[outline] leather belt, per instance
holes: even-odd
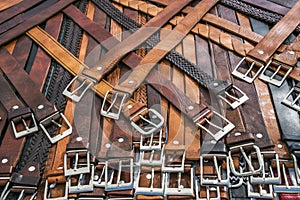
[[[154,18],[145,24],[142,28],[138,30],[132,35],[128,37],[123,41],[119,44],[111,47],[111,50],[106,53],[104,57],[101,61],[96,63],[96,67],[91,66],[91,69],[84,69],[80,77],[76,76],[75,79],[82,79],[88,86],[84,88],[82,93],[76,95],[76,92],[78,89],[72,92],[67,87],[64,91],[63,95],[64,94],[73,100],[77,102],[81,99],[85,92],[92,84],[96,84],[102,79],[104,75],[111,71],[115,64],[128,53],[134,49],[141,44],[160,29],[165,23],[185,6],[192,1],[190,0],[186,0],[182,1],[175,1],[167,7]],[[72,82],[76,81],[73,78]],[[82,87],[82,85],[79,86]]]
[[[4,107],[0,104],[0,137],[2,136],[7,124],[7,113]]]

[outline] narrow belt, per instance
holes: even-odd
[[[5,130],[7,123],[7,113],[6,109],[1,105],[3,104],[0,104],[0,137],[1,137]],[[0,143],[1,145],[1,141]]]

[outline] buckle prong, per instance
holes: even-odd
[[[125,93],[124,93],[117,91],[107,91],[104,98],[101,109],[100,113],[104,116],[110,118],[117,120],[119,119],[122,108],[123,108],[124,102],[127,98],[128,95]],[[122,96],[117,112],[115,112],[115,113],[111,111],[113,107],[117,107],[115,106],[116,104],[118,99],[122,94]],[[108,109],[105,110],[106,101],[107,103],[108,101],[108,97],[110,94],[114,96],[112,101],[109,106]]]
[[[282,101],[283,104],[291,108],[297,110],[295,111],[300,111],[300,106],[296,104],[297,102],[298,100],[299,102],[300,96],[300,83],[297,83],[288,93],[284,98]],[[290,100],[289,97],[292,98],[292,97],[294,93],[297,95],[295,98]]]
[[[28,126],[23,116],[21,116],[21,120],[23,125],[25,129],[26,130],[18,131],[17,132],[16,122],[15,124],[14,119],[11,119],[11,123],[14,134],[16,138],[19,138],[35,132],[38,131],[38,127],[34,116],[31,112],[30,117],[30,119],[32,122],[33,123],[31,128]]]

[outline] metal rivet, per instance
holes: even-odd
[[[81,137],[77,137],[76,140],[77,141],[79,142],[82,141],[83,138]]]
[[[147,174],[146,177],[147,179],[151,179],[152,177],[152,175],[151,174]]]
[[[33,172],[36,168],[34,166],[30,166],[28,169],[29,172]]]
[[[128,81],[129,84],[132,84],[136,81],[133,80]]]
[[[234,135],[235,136],[237,137],[242,135],[241,134],[240,132],[236,132]]]
[[[1,162],[3,164],[7,163],[8,161],[8,159],[7,158],[3,158]]]
[[[260,133],[258,133],[257,132],[256,137],[260,139],[261,138],[264,136]]]
[[[258,53],[262,55],[263,53],[264,55],[264,51],[260,50],[258,50]]]
[[[213,86],[216,87],[219,85],[216,81],[214,84],[213,82]]]
[[[178,140],[174,140],[173,143],[174,145],[178,145],[179,143],[179,141]]]
[[[282,144],[278,144],[277,146],[279,149],[283,148],[283,145]]]
[[[192,106],[188,106],[188,110],[193,110],[195,108]]]
[[[44,108],[44,104],[43,106],[42,104],[38,106],[38,110],[39,108],[40,110]]]
[[[102,67],[100,66],[98,67],[97,68],[98,71],[102,70]]]
[[[12,108],[15,110],[19,108],[19,106],[18,105],[14,105]]]
[[[294,51],[290,51],[288,52],[290,55],[294,55],[296,53]]]
[[[111,146],[111,144],[107,143],[106,145],[105,143],[105,146],[108,150]]]
[[[124,142],[124,138],[120,137],[118,140],[119,144],[120,143]]]
[[[126,107],[129,109],[133,108],[134,107],[130,104]]]

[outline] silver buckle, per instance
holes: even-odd
[[[260,148],[252,143],[247,143],[249,144],[245,144],[234,146],[235,147],[230,147],[229,156],[228,154],[231,171],[234,175],[239,176],[247,176],[259,174],[262,172],[263,168],[263,161],[264,163],[263,157],[261,153]],[[233,149],[239,149],[246,162],[249,169],[249,171],[238,172],[235,168],[234,166],[234,162],[231,154]],[[247,147],[245,146],[252,146],[254,149],[257,156],[258,163],[259,165],[258,169],[254,169],[254,168],[251,162],[251,159],[249,159],[245,152],[243,147]],[[251,156],[250,154],[249,157]]]
[[[122,158],[118,159],[111,159],[107,161],[106,160],[105,175],[105,189],[106,191],[125,190],[132,189],[133,185],[133,159],[131,158],[125,159],[127,158]],[[121,180],[121,176],[124,171],[130,173],[130,180],[126,183],[125,180]],[[115,171],[117,171],[116,178],[116,180],[114,179],[115,175]],[[115,164],[115,167],[111,166]],[[111,172],[109,175],[109,171]]]
[[[85,192],[92,192],[94,188],[93,182],[94,174],[94,169],[93,171],[94,166],[95,165],[91,164],[91,169],[92,167],[91,173],[82,173],[76,176],[79,176],[77,180],[77,185],[73,187],[71,181],[72,177],[69,177],[69,181],[68,179],[69,185],[69,193],[71,194]],[[88,177],[88,184],[84,184],[85,182],[85,178]]]
[[[140,165],[161,166],[163,162],[164,152],[164,144],[162,148],[163,149],[153,150],[146,150],[140,151],[140,158],[138,164]],[[147,157],[146,159],[146,155],[149,155],[148,159]],[[156,159],[154,158],[158,156],[158,159]]]
[[[225,90],[224,95],[224,96],[220,94],[221,95],[218,95],[219,98],[231,106],[232,109],[234,109],[246,102],[249,99],[247,95],[240,89],[236,86],[232,85],[231,87]],[[239,97],[236,96],[229,93],[231,90],[233,93],[233,90],[237,92],[239,95]]]
[[[181,181],[182,175],[188,174],[187,173],[179,171],[175,172],[167,172],[166,175],[167,176],[165,182],[165,195],[169,195],[184,196],[194,196],[194,171],[193,167],[190,167],[190,187],[186,188],[182,185],[182,179]],[[177,186],[175,187],[170,187],[171,174],[173,174],[177,175]],[[187,183],[187,182],[188,181],[184,182]]]
[[[225,186],[229,186],[230,184],[230,175],[229,160],[227,155],[221,154],[204,154],[200,156],[200,171],[201,169],[200,177],[200,181],[201,185],[210,185]],[[216,172],[216,174],[204,174],[205,163],[208,163],[209,161],[214,163],[213,164],[214,168]],[[226,164],[226,176],[224,179],[222,176],[222,165],[225,160]],[[219,161],[218,163],[218,159],[219,157]]]
[[[211,135],[214,139],[214,140],[218,141],[231,131],[235,126],[227,119],[220,114],[214,111],[213,110],[213,115],[212,119],[214,116],[220,118],[225,125],[225,126],[222,127],[216,124],[215,124],[205,117],[208,112],[210,112],[210,110],[208,110],[208,111],[201,115],[196,119],[194,121],[199,127]],[[207,128],[205,126],[198,122],[199,120],[203,121],[200,119],[202,119],[209,125],[214,128],[218,130],[216,133],[214,133]]]
[[[275,193],[300,193],[300,187],[296,182],[297,182],[296,179],[294,184],[293,182],[293,185],[290,185],[290,184],[287,177],[286,169],[285,164],[282,164],[282,167],[283,181],[284,179],[283,184],[279,185],[273,185],[273,189]],[[294,169],[293,170],[292,168],[288,170],[291,177],[294,173],[295,175]],[[292,177],[291,178],[292,180]]]
[[[259,77],[261,79],[267,82],[275,85],[279,87],[281,86],[284,81],[293,69],[293,67],[280,62],[275,60],[271,61],[265,66],[265,67]],[[266,71],[273,62],[277,62],[275,63],[278,64],[276,71],[274,72],[270,75],[268,75],[265,73]],[[280,80],[275,79],[275,76],[278,75],[278,72],[284,70],[285,68],[289,68],[288,69],[284,75],[283,77],[282,75]]]
[[[27,135],[38,131],[38,127],[35,119],[33,114],[32,113],[28,113],[21,116],[10,119],[12,127],[15,137],[18,138],[22,137]],[[18,131],[16,127],[16,118],[20,119],[23,125],[24,129],[25,130]],[[32,122],[30,127],[27,125],[26,120],[30,120]]]
[[[196,189],[196,200],[221,200],[220,190],[220,186],[200,186],[200,185],[197,180],[195,185]],[[200,194],[199,196],[200,191],[204,191],[201,189],[204,189],[205,188],[206,193],[206,197],[200,197]],[[213,192],[215,195],[212,196],[211,193]]]
[[[95,166],[93,172],[94,170],[93,185],[96,187],[103,187],[104,189],[105,185],[105,162],[99,162],[98,165],[102,165],[102,169],[98,170],[97,166]]]
[[[296,156],[293,154],[291,154],[294,164],[294,167],[296,179],[298,184],[300,184],[300,168],[299,168]]]
[[[164,119],[162,115],[155,110],[153,109],[143,108],[145,109],[143,109],[132,117],[130,118],[131,124],[140,134],[144,135],[148,135],[156,133],[161,129],[164,123]]]
[[[250,183],[249,178],[247,181],[247,191],[248,197],[253,198],[257,198],[272,199],[273,197],[273,185],[271,184],[261,184],[255,185],[257,190],[259,191],[255,191],[254,185]],[[263,186],[268,186],[268,188],[264,188]]]
[[[232,72],[232,76],[233,75],[249,83],[252,83],[254,80],[259,74],[264,67],[264,64],[263,64],[259,62],[254,60],[252,61],[250,66],[245,73],[241,72],[238,70],[241,66],[241,64],[245,61],[246,57],[242,57],[244,58],[240,61]],[[250,73],[256,64],[260,65],[261,66],[255,74],[252,77],[248,76],[252,73]],[[248,62],[247,63],[248,65]]]
[[[271,167],[270,165],[269,172],[267,175],[265,168],[264,161],[263,164],[263,168],[262,173],[258,176],[256,176],[250,175],[250,183],[253,184],[280,184],[281,180],[280,167],[279,162],[279,158],[277,153],[272,151],[269,151],[265,152],[261,152],[264,160],[264,154],[273,154],[275,155],[276,169],[279,175],[275,176],[273,171],[272,166]]]
[[[53,197],[53,199],[50,195],[50,189],[56,188],[55,187],[57,183],[54,183],[50,185],[48,184],[48,180],[46,179],[45,183],[44,196],[44,200],[68,200],[68,191],[69,185],[68,180],[65,184],[65,189],[64,196],[60,197]]]
[[[122,92],[116,91],[107,91],[104,98],[100,112],[102,116],[103,116],[117,120],[119,119],[122,108],[124,104],[124,101],[127,99],[128,95],[128,94]],[[108,100],[109,96],[111,96],[112,100],[109,107],[106,109],[105,110],[106,103]],[[112,109],[117,106],[115,105],[119,105],[117,112],[112,112]]]
[[[72,132],[72,126],[65,116],[61,113],[59,112],[57,112],[53,114],[42,120],[39,124],[41,128],[48,138],[52,144],[53,144],[67,136],[71,134]],[[54,136],[50,136],[50,134],[47,129],[46,127],[47,127],[49,123],[47,123],[48,121],[49,122],[54,125],[60,128],[62,127],[64,122],[66,123],[67,127],[67,128],[64,132],[60,133],[59,134]],[[59,117],[59,119],[62,119],[62,122],[58,122],[53,119],[57,117]],[[46,126],[46,122],[47,124]]]
[[[183,149],[167,149],[169,150],[165,150],[164,153],[162,167],[162,171],[165,172],[184,172],[184,167],[186,151]],[[168,164],[167,162],[173,162],[176,157],[177,156],[182,157],[181,159],[181,163]],[[169,157],[168,153],[168,151],[173,152],[175,153],[171,153]],[[179,153],[183,152],[183,154],[175,154],[179,152]]]
[[[63,95],[67,96],[67,97],[76,102],[79,102],[82,98],[83,96],[86,92],[95,82],[96,81],[92,80],[88,77],[82,74],[81,73],[81,77],[85,78],[84,79],[82,83],[75,89],[72,91],[70,91],[70,88],[73,83],[77,79],[80,77],[78,75],[74,77],[64,90],[63,93]],[[87,85],[79,95],[76,94],[80,89],[84,87],[84,86],[89,80],[89,83]]]
[[[162,146],[162,130],[161,128],[159,132],[159,136],[158,140],[154,140],[154,137],[155,133],[154,133],[150,135],[150,139],[145,142],[144,139],[145,139],[143,135],[141,133],[140,140],[140,149],[141,151],[150,150],[161,150]]]
[[[64,174],[65,176],[69,176],[81,174],[90,173],[90,153],[88,150],[84,149],[85,150],[71,150],[66,152],[64,156]],[[79,154],[86,152],[86,163],[79,163]],[[70,158],[69,154],[71,153],[75,153],[75,160],[73,164],[70,160],[70,168],[68,168],[68,158]],[[72,165],[74,165],[73,167],[72,169]]]
[[[299,83],[295,85],[284,98],[282,101],[283,104],[287,106],[296,110],[296,111],[300,111],[300,106],[296,104],[297,102],[300,98],[300,85]],[[296,95],[296,98],[294,99],[293,100],[293,95]]]
[[[140,186],[140,179],[141,173],[146,173],[147,171],[142,172],[142,170],[140,167],[139,170],[137,178],[137,184],[135,192],[135,195],[140,195],[138,194],[147,195],[162,195],[164,194],[165,178],[165,173],[159,172],[158,173],[161,177],[161,187],[159,188],[154,188],[153,184],[157,173],[155,172],[155,168],[153,167],[151,167],[151,170],[146,176],[147,179],[150,179],[150,185],[143,187],[144,186]]]

